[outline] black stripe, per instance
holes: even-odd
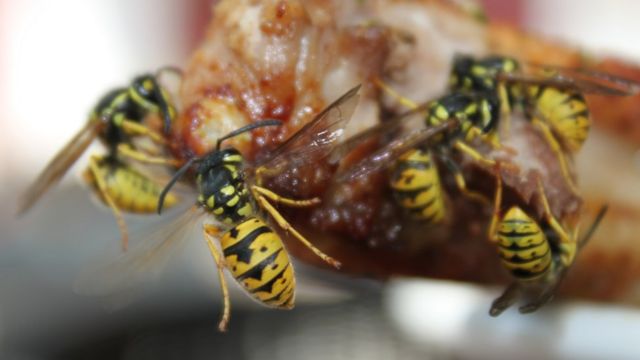
[[[573,93],[561,92],[567,97],[559,104],[564,105],[569,103],[572,101],[585,102],[585,100],[583,96],[581,94],[577,93]]]
[[[548,247],[547,250],[542,254],[538,256],[533,256],[535,257],[525,259],[521,257],[516,253],[513,257],[509,258],[503,257],[503,259],[507,262],[514,264],[525,264],[533,262],[542,259],[549,254],[550,250]]]
[[[428,184],[430,185],[410,190],[406,190],[394,189],[394,193],[397,198],[401,200],[404,199],[409,198],[413,200],[414,200],[420,195],[425,192],[429,191],[433,186],[433,184]]]
[[[543,242],[537,243],[532,243],[528,245],[520,246],[515,243],[513,243],[509,246],[505,246],[501,244],[497,245],[502,249],[513,251],[524,251],[538,247],[542,245],[544,241]]]
[[[280,249],[264,259],[259,263],[236,277],[237,281],[241,281],[247,278],[251,278],[255,279],[259,281],[262,280],[263,270],[274,262],[278,255],[284,248],[280,248]]]
[[[519,232],[516,230],[508,232],[499,231],[498,234],[505,237],[512,238],[518,238],[530,236],[534,236],[541,233],[539,232],[541,231],[531,232]]]
[[[588,118],[589,117],[589,113],[588,109],[584,109],[574,113],[563,116],[563,120],[570,119],[576,122],[577,122],[579,117],[583,116]]]
[[[536,102],[537,101],[538,101],[542,95],[547,89],[547,87],[543,85],[539,85],[541,86],[538,86],[538,91],[535,95]]]
[[[283,294],[283,296],[287,296],[284,301],[282,301],[280,305],[277,306],[284,307],[288,307],[290,306],[294,299],[295,289],[294,287],[291,287],[291,289],[287,291],[289,292]]]
[[[271,293],[273,289],[274,284],[283,277],[284,272],[286,271],[291,264],[289,263],[287,266],[282,269],[279,273],[266,283],[257,288],[250,290],[251,293],[264,292],[266,292]]]
[[[404,170],[409,169],[426,170],[431,168],[432,167],[432,163],[429,158],[428,160],[424,161],[410,160],[402,160],[398,162],[398,168]]]
[[[540,276],[545,273],[543,272],[545,271],[536,272],[532,272],[527,270],[521,269],[515,269],[511,271],[511,274],[515,277],[522,280],[526,280],[539,277]]]
[[[404,207],[407,209],[414,212],[420,212],[425,209],[430,207],[435,203],[437,199],[435,197],[428,201],[424,204],[414,207]]]
[[[265,233],[269,233],[274,232],[268,227],[263,225],[252,231],[240,241],[234,244],[223,250],[224,256],[228,257],[232,255],[237,255],[237,261],[240,261],[249,264],[253,251],[249,246],[255,241],[258,236]]]
[[[412,213],[414,213],[420,217],[420,221],[421,220],[428,223],[433,223],[434,219],[437,217],[439,212],[438,211],[434,212],[431,216],[425,218],[422,216],[424,216],[421,211],[415,211]],[[424,207],[423,209],[420,210],[424,210]]]
[[[293,282],[291,282],[277,294],[267,299],[266,299],[262,301],[266,303],[273,302],[276,300],[283,300],[279,298],[286,293],[288,291],[290,291],[293,285]]]
[[[513,275],[517,278],[525,280],[538,277],[547,273],[549,269],[551,266],[552,262],[550,262],[542,269],[533,271],[522,269],[515,269],[511,270],[512,275]]]
[[[532,224],[532,221],[528,220],[514,219],[511,219],[507,220],[503,220],[502,223],[509,224]]]
[[[427,172],[431,171],[431,165],[423,163],[413,164],[409,164],[406,162],[399,162],[396,167],[394,173],[394,178],[400,178],[407,177],[401,175],[407,171],[412,170],[418,172]]]

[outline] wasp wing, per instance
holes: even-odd
[[[578,250],[582,249],[588,242],[591,238],[602,221],[608,210],[608,205],[603,205],[599,210],[586,233],[582,237],[582,238],[578,240]]]
[[[277,172],[287,168],[293,168],[309,164],[309,159],[317,160],[329,154],[342,134],[358,103],[360,84],[347,92],[327,107],[314,118],[273,151],[267,158],[252,165],[252,169],[263,168]]]
[[[171,257],[175,255],[182,249],[186,239],[197,229],[202,229],[198,225],[202,223],[207,213],[196,205],[189,210],[184,212],[156,230],[142,234],[136,239],[135,235],[131,240],[132,245],[129,250],[113,258],[102,258],[89,268],[85,269],[77,278],[74,284],[74,291],[82,295],[107,297],[118,301],[120,305],[124,305],[122,299],[130,300],[129,294],[138,288],[159,275]]]
[[[423,128],[391,141],[384,146],[375,151],[362,160],[355,164],[340,172],[336,176],[336,182],[348,182],[366,176],[366,175],[386,168],[396,163],[397,159],[408,150],[428,142],[438,135],[439,135],[458,126],[458,121],[454,119],[450,119],[435,126]]]
[[[632,80],[620,77],[607,73],[579,68],[540,65],[538,64],[528,63],[523,65],[522,72],[514,73],[500,73],[498,76],[499,79],[508,83],[523,83],[531,85],[548,86],[562,89],[573,90],[583,93],[616,96],[625,96],[637,94],[640,90],[640,83]]]
[[[337,164],[342,159],[349,154],[359,146],[372,140],[373,139],[378,139],[378,141],[383,141],[385,136],[391,136],[401,131],[411,117],[416,114],[424,112],[431,103],[425,103],[413,109],[394,117],[394,118],[374,126],[351,137],[342,143],[336,146],[330,153],[328,160],[329,164]],[[421,123],[424,119],[420,119]]]
[[[49,163],[45,169],[38,175],[36,179],[27,189],[20,198],[17,211],[18,215],[24,214],[27,211],[39,200],[50,187],[59,181],[62,177],[74,163],[83,153],[96,137],[100,127],[100,123],[96,121],[89,121],[56,155]]]

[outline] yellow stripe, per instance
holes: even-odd
[[[292,285],[294,285],[294,275],[292,266],[289,264],[286,269],[284,273],[279,276],[277,280],[274,284],[271,292],[258,292],[253,294],[255,298],[259,300],[264,302],[264,300],[269,299],[283,291],[285,291],[289,288],[293,289]],[[264,303],[267,305],[279,307],[283,304],[275,303]],[[282,301],[286,301],[285,297]]]
[[[244,161],[243,160],[242,156],[238,154],[232,154],[224,157],[224,162],[228,162],[237,163]]]
[[[136,171],[123,165],[116,166],[114,170],[111,166],[105,164],[101,164],[98,169],[100,175],[104,180],[106,187],[106,191],[120,209],[132,213],[154,213],[156,210],[160,192],[162,191],[162,187]],[[178,199],[174,194],[170,193],[165,197],[165,208],[171,207],[177,203]]]
[[[135,87],[130,87],[128,93],[130,97],[135,103],[137,105],[148,111],[157,111],[158,109],[157,105],[149,101],[141,96],[140,95],[134,88]]]

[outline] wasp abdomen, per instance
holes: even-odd
[[[265,222],[260,219],[253,217],[238,224],[225,233],[220,239],[226,264],[236,280],[242,285],[249,294],[257,300],[269,306],[289,309],[294,306],[295,296],[295,282],[293,270],[286,250],[279,235],[272,230]]]
[[[444,195],[443,195],[437,168],[430,153],[427,151],[416,149],[408,152],[399,158],[398,162],[391,181],[391,187],[400,206],[404,208],[417,219],[433,223],[439,223],[444,219],[445,213]]]
[[[551,87],[537,86],[530,86],[528,90],[529,95],[533,100],[535,109],[543,118],[543,120],[549,123],[558,137],[570,151],[575,152],[580,150],[588,135],[590,128],[590,124],[589,113],[586,100],[582,94],[573,91],[569,91]]]
[[[104,183],[106,192],[116,205],[120,209],[133,213],[152,213],[156,212],[157,204],[162,188],[157,184],[142,174],[132,168],[120,163],[109,163],[108,161],[98,162],[97,170]],[[175,195],[169,193],[165,198],[165,206],[170,207],[176,204],[178,200]],[[92,172],[88,170],[85,174],[85,178],[95,189],[97,186],[96,181]]]
[[[498,252],[501,258],[503,265],[517,278],[524,281],[539,279],[548,273],[552,265],[552,255],[548,240],[538,224],[523,211],[518,207],[512,207],[505,215],[499,224],[498,235]]]

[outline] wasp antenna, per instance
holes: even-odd
[[[162,73],[167,72],[173,73],[179,76],[179,77],[183,77],[184,73],[182,69],[176,66],[171,65],[167,65],[160,68],[156,71],[156,77],[159,77]]]
[[[169,182],[162,191],[159,196],[157,208],[157,214],[161,214],[165,198],[168,193],[173,186],[184,174],[192,165],[201,159],[195,156],[182,166],[174,175]]]
[[[280,126],[283,124],[281,120],[273,119],[269,119],[265,120],[262,120],[248,125],[235,130],[224,136],[218,139],[216,146],[216,150],[220,150],[220,146],[223,141],[236,136],[245,132],[251,131],[256,128],[270,126]]]
[[[169,105],[162,93],[162,90],[157,82],[155,77],[150,77],[153,84],[154,90],[154,96],[158,104],[163,117],[164,125],[164,133],[167,134],[169,133],[172,119],[171,120],[171,115]]]
[[[608,204],[606,204],[601,207],[593,221],[589,229],[578,243],[578,246],[582,247],[586,244],[593,235],[603,219],[606,214],[608,210]]]

